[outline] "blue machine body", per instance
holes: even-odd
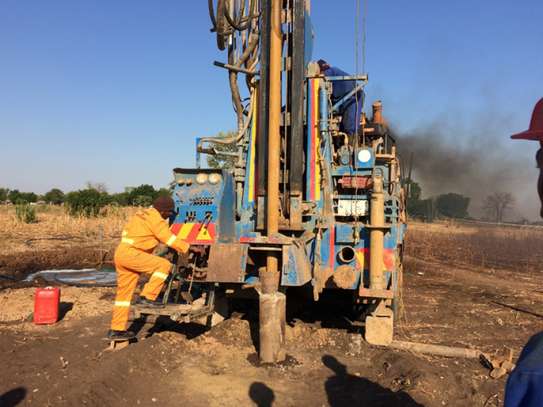
[[[258,282],[260,256],[272,247],[278,253],[281,269],[280,286],[289,287],[313,284],[317,293],[326,288],[358,290],[370,288],[369,282],[370,220],[373,177],[378,174],[383,178],[386,228],[384,233],[383,262],[386,290],[394,296],[398,289],[401,270],[401,254],[406,227],[403,211],[403,193],[399,179],[399,162],[395,154],[395,144],[383,122],[376,123],[360,116],[363,90],[367,78],[360,76],[351,76],[337,69],[327,75],[314,74],[315,64],[311,62],[313,34],[310,18],[305,15],[305,55],[306,74],[304,86],[304,156],[298,158],[304,161],[302,208],[290,208],[302,211],[302,229],[282,231],[275,236],[267,236],[259,220],[263,211],[258,209],[257,182],[257,156],[259,151],[256,115],[239,141],[236,166],[228,170],[200,168],[201,153],[214,153],[198,140],[197,169],[174,169],[175,184],[173,192],[177,213],[171,230],[191,244],[210,246],[208,263],[209,271],[202,281],[207,282],[254,284]],[[362,131],[354,143],[352,134],[344,134],[341,127],[342,113],[353,107],[361,129],[346,128],[352,133]],[[341,284],[334,277],[334,273],[347,268],[350,273],[349,285]],[[351,256],[340,256],[346,249]]]

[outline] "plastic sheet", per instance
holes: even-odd
[[[76,286],[103,287],[111,287],[116,286],[116,274],[113,269],[103,268],[105,269],[78,269],[58,270],[45,270],[36,272],[28,276],[24,281],[31,282],[38,278],[42,279],[48,282]]]

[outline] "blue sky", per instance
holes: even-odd
[[[121,190],[124,186],[146,183],[162,186],[170,180],[172,167],[194,165],[194,138],[233,128],[235,123],[224,70],[212,66],[213,60],[225,60],[211,33],[206,1],[96,0],[1,0],[0,5],[0,186],[45,192],[55,185],[66,190],[82,187],[86,181],[105,182],[111,191]],[[459,142],[471,132],[489,131],[496,143],[514,150],[535,177],[533,162],[535,144],[509,142],[508,134],[527,128],[533,104],[543,95],[543,1],[529,0],[515,3],[503,0],[455,1],[385,1],[367,0],[366,69],[371,80],[367,90],[369,100],[383,99],[387,119],[402,132],[409,132],[437,122],[460,123]],[[312,17],[316,33],[315,58],[323,58],[348,71],[355,70],[355,0],[313,0]]]

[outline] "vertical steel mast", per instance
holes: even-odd
[[[264,3],[264,7],[271,11],[270,22],[269,79],[269,98],[267,152],[266,229],[268,240],[279,232],[279,185],[280,153],[280,124],[282,99],[281,90],[282,36],[281,20],[282,0],[266,0],[271,2],[271,10]],[[259,302],[260,310],[259,314],[260,324],[259,334],[260,340],[260,358],[263,363],[272,363],[281,361],[285,359],[284,342],[286,299],[283,293],[278,292],[279,281],[278,260],[276,252],[271,251],[267,254],[265,270],[261,268],[261,290]]]

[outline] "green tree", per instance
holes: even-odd
[[[215,155],[207,155],[207,160],[208,166],[212,168],[223,169],[233,169],[237,160],[237,157],[230,155],[237,152],[237,147],[236,143],[224,144],[217,144],[213,143],[213,148],[219,153]],[[220,132],[214,137],[221,139],[234,139],[238,133],[231,131],[227,132]]]
[[[129,204],[129,194],[126,192],[121,192],[123,193],[119,193],[113,194],[111,196],[111,201],[116,204],[120,206],[128,206]]]
[[[148,207],[152,205],[153,199],[151,196],[145,195],[139,195],[133,198],[132,204],[135,206]]]
[[[407,210],[409,216],[416,217],[423,217],[425,213],[425,206],[421,199],[421,188],[418,183],[413,181],[409,181],[406,186],[406,190],[408,191],[406,202],[406,206]]]
[[[466,218],[469,216],[468,211],[469,204],[470,202],[470,198],[459,194],[453,193],[449,193],[440,195],[436,199],[436,208],[439,214],[446,217],[451,218]]]
[[[156,196],[170,196],[171,194],[171,190],[168,188],[160,188],[157,192]]]
[[[57,188],[53,188],[48,192],[44,195],[44,200],[48,203],[54,204],[55,205],[59,205],[63,203],[64,201],[65,195],[62,190],[61,190]]]
[[[20,192],[19,190],[15,189],[16,190],[11,190],[8,195],[8,199],[13,203],[15,204],[20,203],[33,203],[37,201],[38,197],[35,193],[31,192]]]
[[[417,200],[421,200],[422,190],[420,186],[417,182],[411,181],[410,180],[408,187],[408,194],[409,194],[408,198],[410,199]]]
[[[33,203],[37,202],[38,198],[37,194],[36,194],[32,192],[23,192],[25,193],[21,193],[21,200],[28,203]]]
[[[407,212],[410,217],[421,219],[429,222],[433,221],[436,214],[435,202],[433,198],[422,199],[422,189],[418,183],[411,180],[407,184],[408,196],[406,202],[406,206]]]
[[[108,194],[104,192],[100,192],[95,189],[86,189],[84,190],[75,191],[68,193],[65,197],[65,201],[69,214],[73,216],[79,216],[94,217],[99,215],[102,208],[111,202],[111,200]]]
[[[8,200],[12,202],[14,204],[19,201],[21,200],[20,197],[21,194],[19,190],[17,189],[13,189],[15,190],[10,190],[8,194]]]
[[[128,204],[138,206],[149,206],[147,205],[141,205],[147,203],[148,201],[152,202],[157,196],[157,192],[153,186],[148,184],[143,184],[139,186],[132,189],[128,192]],[[148,197],[144,198],[141,197]]]
[[[0,202],[4,202],[8,199],[9,189],[5,188],[0,188]]]

